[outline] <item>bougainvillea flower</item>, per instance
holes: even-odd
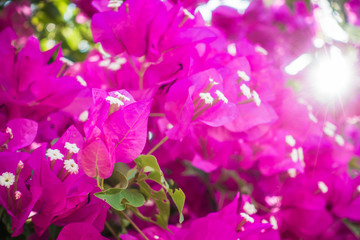
[[[63,240],[80,239],[78,240],[93,239],[105,240],[108,238],[103,237],[97,229],[92,225],[87,223],[81,222],[74,222],[76,223],[71,223],[65,226],[60,233],[57,239],[59,240]]]

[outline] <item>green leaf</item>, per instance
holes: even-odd
[[[126,189],[128,186],[128,181],[125,175],[119,171],[117,170],[115,170],[113,175],[110,177],[112,178],[114,177],[116,181],[116,183],[115,188]]]
[[[360,229],[359,225],[355,223],[350,221],[351,220],[346,219],[342,219],[343,223],[352,231],[357,238],[359,238],[360,236]]]
[[[162,172],[157,162],[157,160],[154,156],[150,155],[140,155],[139,157],[135,159],[135,162],[137,166],[142,172],[147,174],[147,178],[155,181],[160,184],[165,186],[167,185]]]
[[[125,190],[117,188],[111,188],[107,190],[102,192],[95,193],[94,195],[99,198],[106,201],[111,207],[119,211],[121,211],[125,210],[127,204],[135,207],[139,207],[143,205],[145,203],[145,199],[144,197],[138,190],[134,189],[125,189]]]
[[[182,213],[183,207],[184,207],[185,199],[185,195],[183,191],[179,188],[180,189],[173,189],[175,190],[170,189],[168,190],[168,194],[170,195],[176,206],[179,212],[179,221],[181,224],[184,220],[184,217]]]

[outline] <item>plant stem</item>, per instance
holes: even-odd
[[[131,224],[139,233],[145,240],[149,240],[149,239],[141,230],[126,214],[124,212],[120,211],[120,212]]]
[[[150,155],[151,154],[156,150],[167,140],[168,140],[168,136],[165,136],[161,141],[148,152],[147,155]]]
[[[120,239],[114,230],[107,221],[105,221],[105,225],[108,229],[112,235],[113,235],[116,240],[120,240]]]

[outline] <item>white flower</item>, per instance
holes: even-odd
[[[209,80],[209,82],[213,84],[214,85],[218,85],[219,83],[214,81],[214,79],[210,77]]]
[[[122,94],[118,92],[115,92],[115,95],[123,101],[130,101],[130,98],[129,98]]]
[[[242,212],[241,214],[240,212],[241,217],[242,217],[247,221],[251,223],[254,223],[254,219],[247,214]]]
[[[327,193],[328,192],[328,188],[326,184],[322,181],[319,181],[318,183],[318,187],[322,193]]]
[[[310,112],[309,113],[309,119],[315,123],[319,122],[318,121],[316,117]]]
[[[120,100],[117,98],[109,96],[107,96],[106,98],[106,102],[107,101],[111,104],[115,104],[119,107],[125,104]]]
[[[22,193],[19,191],[15,191],[14,194],[15,199],[18,200],[22,197]]]
[[[252,95],[257,106],[260,106],[261,102],[261,100],[258,94],[254,89],[252,92]]]
[[[360,185],[358,185],[356,189],[357,189],[358,192],[360,192]]]
[[[58,149],[48,149],[46,152],[46,156],[50,158],[51,161],[56,160],[63,160],[64,156]]]
[[[110,65],[111,61],[110,59],[105,59],[101,61],[100,61],[98,65],[102,67],[106,67]]]
[[[18,169],[23,169],[24,167],[24,163],[20,160],[17,166]]]
[[[325,121],[325,126],[330,129],[334,131],[336,131],[337,128],[334,124],[327,121],[326,123]]]
[[[343,146],[344,146],[345,142],[344,138],[342,136],[338,134],[336,134],[335,137],[335,141],[338,145]]]
[[[121,64],[120,64],[116,62],[112,62],[108,67],[109,70],[116,71],[120,69],[121,68]]]
[[[291,169],[287,169],[289,170],[287,171],[289,175],[291,178],[295,178],[297,173],[297,172],[295,168],[289,168]]]
[[[65,64],[67,64],[69,66],[73,66],[74,64],[75,63],[70,60],[64,57],[61,57],[59,60]]]
[[[254,214],[258,211],[257,210],[254,205],[249,203],[250,202],[245,202],[245,203],[243,208],[246,213],[250,215]]]
[[[159,239],[161,238],[157,235],[154,235],[154,239]]]
[[[188,11],[187,9],[183,9],[183,11],[186,16],[192,20],[195,19],[195,16]]]
[[[240,87],[240,89],[243,95],[246,96],[247,99],[250,99],[252,97],[250,88],[246,85],[244,84],[243,83]]]
[[[326,126],[324,126],[323,130],[326,135],[330,137],[334,137],[335,133],[336,132],[332,129]]]
[[[213,98],[210,93],[200,93],[199,95],[201,99],[203,99],[205,102],[205,104],[212,104],[214,99]]]
[[[299,161],[303,163],[304,161],[304,156],[302,147],[299,147],[298,150],[298,155]]]
[[[292,160],[294,163],[298,162],[299,158],[298,156],[298,152],[297,149],[293,148],[290,154],[290,156]]]
[[[0,185],[3,186],[7,187],[8,188],[14,184],[15,180],[15,175],[9,172],[4,172],[0,177]]]
[[[238,76],[244,80],[245,81],[249,81],[250,79],[250,78],[246,73],[246,72],[238,70],[237,72]]]
[[[256,46],[255,49],[255,51],[264,55],[268,55],[268,54],[267,50],[266,50],[260,46]]]
[[[290,135],[286,135],[285,140],[285,141],[289,146],[294,147],[296,143],[296,140]]]
[[[79,83],[83,86],[86,87],[87,86],[87,82],[79,75],[77,75],[76,78]]]
[[[79,152],[79,148],[77,147],[76,143],[72,144],[68,142],[65,143],[65,148],[71,152],[72,153],[77,153]]]
[[[107,6],[107,7],[112,8],[118,8],[122,5],[123,1],[119,0],[110,0]]]
[[[70,160],[65,160],[64,163],[64,168],[69,172],[72,174],[78,174],[79,167],[78,164],[77,165],[73,159],[68,159]]]
[[[90,111],[86,110],[82,112],[79,116],[78,120],[81,122],[86,122],[88,120],[89,114],[89,112]]]
[[[271,216],[269,220],[271,221],[269,222],[273,225],[273,229],[276,229],[274,230],[278,229],[278,226],[276,218],[273,216]]]
[[[215,91],[217,92],[215,92],[219,99],[223,101],[223,102],[227,104],[228,102],[228,100],[221,91],[217,90]]]

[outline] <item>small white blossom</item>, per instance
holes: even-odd
[[[115,95],[123,101],[130,101],[130,98],[129,98],[122,94],[118,92],[115,92]]]
[[[4,172],[0,177],[0,185],[3,186],[7,187],[8,188],[14,184],[15,180],[15,175],[9,172]]]
[[[20,160],[17,166],[18,169],[23,169],[24,167],[24,163]]]
[[[237,51],[236,48],[236,44],[234,43],[232,43],[228,45],[227,48],[227,52],[232,56],[236,56]]]
[[[121,64],[114,62],[113,62],[109,64],[108,69],[114,71],[116,71],[120,69],[121,68]]]
[[[89,112],[90,111],[86,110],[82,112],[79,116],[78,120],[81,122],[86,122],[88,120],[89,114]]]
[[[289,168],[291,169],[287,169],[289,170],[287,171],[289,175],[291,178],[295,178],[297,173],[297,172],[295,168]]]
[[[227,104],[228,102],[228,100],[220,90],[216,90],[216,92],[215,92],[219,99],[223,101],[223,102]]]
[[[120,0],[110,0],[107,6],[107,7],[112,8],[119,8],[122,4],[123,2]]]
[[[335,137],[335,141],[338,145],[343,146],[344,146],[345,142],[344,138],[342,136],[338,134],[336,134]]]
[[[273,216],[271,216],[269,220],[270,220],[271,225],[273,225],[273,229],[276,229],[274,230],[278,229],[278,226],[276,218]]]
[[[243,83],[240,87],[240,89],[243,95],[246,96],[247,99],[250,99],[252,97],[250,88],[246,85],[244,84]]]
[[[154,235],[154,239],[159,239],[161,238],[157,235]]]
[[[68,142],[65,143],[65,148],[71,152],[72,153],[77,153],[79,152],[79,148],[77,147],[76,143],[72,144]]]
[[[290,156],[291,158],[294,163],[298,162],[299,158],[297,149],[293,148],[290,154]]]
[[[73,159],[68,159],[70,160],[65,160],[64,163],[64,167],[69,173],[74,174],[78,174],[79,167],[78,164],[77,165]]]
[[[56,160],[63,160],[64,156],[58,149],[48,149],[46,152],[46,156],[50,158],[51,161]]]
[[[195,19],[195,16],[186,9],[183,9],[183,11],[185,15],[186,16],[192,20]]]
[[[65,64],[67,64],[69,66],[73,66],[74,64],[75,63],[70,60],[64,57],[61,57],[59,60]]]
[[[325,121],[325,126],[330,129],[334,131],[336,131],[337,128],[334,124],[327,121],[326,123]]]
[[[15,191],[14,194],[15,199],[18,200],[22,197],[22,193],[19,191]]]
[[[334,137],[335,133],[336,132],[332,129],[326,126],[323,128],[324,133],[328,136],[330,137]]]
[[[267,50],[266,50],[260,46],[256,46],[255,49],[255,51],[264,55],[268,55],[268,54]]]
[[[319,122],[318,121],[316,117],[310,112],[309,111],[308,117],[309,115],[309,119],[315,123]]]
[[[328,192],[328,188],[326,184],[322,181],[319,181],[318,183],[318,187],[322,193],[327,193]]]
[[[294,147],[296,143],[296,140],[290,135],[286,135],[285,140],[285,141],[289,146]]]
[[[254,89],[252,92],[252,95],[257,106],[259,107],[261,103],[261,100],[258,94]]]
[[[210,77],[209,80],[209,82],[213,84],[214,85],[218,85],[219,83],[214,81],[214,79]]]
[[[273,206],[277,205],[279,202],[280,204],[281,198],[282,197],[276,196],[266,196],[265,199],[265,201],[268,205]]]
[[[302,147],[299,147],[297,151],[298,151],[298,155],[299,161],[303,163],[304,161],[304,155]]]
[[[7,127],[5,131],[5,133],[10,135],[10,137],[8,138],[13,139],[13,133],[11,128]]]
[[[97,55],[94,55],[88,58],[89,63],[90,62],[96,62],[101,58]]]
[[[87,86],[87,82],[79,75],[77,75],[76,78],[79,83],[83,86],[86,87]]]
[[[249,203],[250,202],[245,202],[245,203],[243,208],[246,213],[250,215],[254,214],[258,211],[257,210],[254,205]]]
[[[107,96],[106,98],[106,102],[107,101],[111,104],[115,104],[119,107],[125,104],[120,100],[117,98],[109,96]]]
[[[238,70],[237,72],[238,76],[244,80],[245,81],[249,81],[250,79],[250,78],[246,73],[246,72]]]
[[[205,104],[212,104],[214,99],[213,98],[210,93],[200,93],[199,95],[201,99],[203,99],[205,102]]]
[[[105,59],[101,61],[100,61],[98,65],[102,67],[108,67],[110,65],[111,61],[110,59]]]
[[[254,223],[254,219],[247,214],[242,212],[241,214],[240,212],[241,217],[242,217],[247,221],[251,223]]]

